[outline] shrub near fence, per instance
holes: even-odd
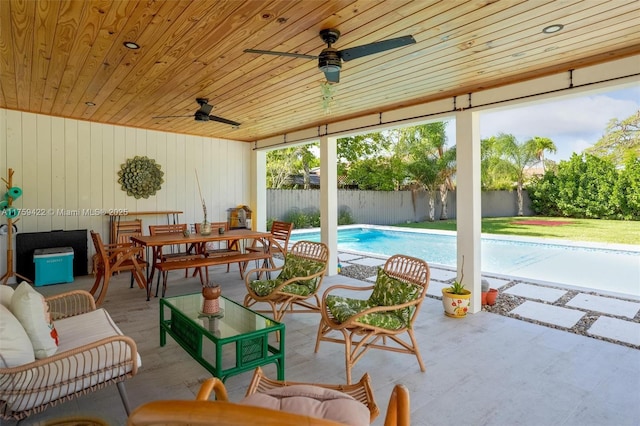
[[[338,190],[338,208],[340,212],[348,211],[354,223],[362,223],[380,225],[391,225],[401,223],[426,221],[428,217],[428,197],[426,191],[372,191]],[[267,189],[267,219],[287,220],[292,214],[297,216],[304,215],[303,219],[313,217],[312,212],[318,212],[320,208],[320,191],[315,189],[307,190],[291,190]],[[487,191],[482,193],[482,217],[505,217],[517,215],[517,195],[515,191]],[[456,219],[456,194],[454,190],[448,194],[447,210],[449,219]],[[528,195],[524,190],[524,215],[528,216],[533,215]],[[440,217],[442,207],[438,193],[436,199],[435,216],[437,221]]]

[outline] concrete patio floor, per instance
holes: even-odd
[[[640,411],[640,350],[488,312],[473,314],[461,320],[444,317],[440,300],[427,297],[417,320],[416,333],[427,371],[422,373],[414,356],[370,350],[353,369],[354,381],[367,371],[371,375],[376,400],[382,411],[374,425],[383,425],[388,398],[395,383],[402,383],[410,389],[411,397],[412,425],[619,425],[638,425]],[[104,306],[124,333],[135,339],[143,362],[138,375],[125,383],[132,408],[149,401],[164,399],[193,399],[202,380],[211,375],[169,337],[166,347],[159,347],[158,298],[146,301],[144,290],[129,287],[129,275],[113,277]],[[323,342],[317,355],[314,351],[318,320],[316,314],[294,314],[285,316],[286,332],[286,380],[344,384],[344,346]],[[125,425],[126,417],[116,387],[110,386],[96,392],[57,405],[21,421],[20,425],[44,425],[50,420],[75,415],[87,415],[101,418],[113,425]],[[222,286],[223,296],[241,302],[246,290],[235,265],[228,274],[225,267],[211,268],[211,279]],[[199,292],[201,287],[198,278],[185,278],[182,270],[170,274],[167,296]],[[226,385],[231,401],[238,401],[244,397],[252,372],[228,378]],[[55,294],[73,289],[89,289],[94,281],[91,276],[77,277],[74,283],[37,287],[44,294]],[[325,278],[323,288],[339,283],[367,285],[371,284],[338,275]],[[270,365],[263,367],[269,377],[275,377],[275,366]],[[2,425],[13,425],[17,423],[1,421]],[[440,283],[433,279],[434,289]]]

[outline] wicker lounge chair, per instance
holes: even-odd
[[[323,294],[321,312],[321,320],[318,330],[315,350],[317,354],[321,340],[345,345],[345,359],[347,383],[351,383],[351,369],[369,349],[374,348],[416,355],[421,371],[425,369],[414,334],[414,323],[426,294],[429,282],[430,272],[428,265],[425,261],[410,256],[394,255],[387,260],[383,268],[379,269],[375,285],[366,287],[339,285],[330,286]],[[368,299],[355,299],[335,294],[336,290],[343,290],[368,292]],[[399,337],[406,333],[409,337],[409,342]]]
[[[246,273],[245,278],[247,293],[244,299],[244,306],[250,307],[259,302],[265,302],[270,305],[274,320],[281,321],[286,312],[318,312],[320,304],[318,294],[326,269],[330,251],[324,243],[305,241],[298,241],[290,249],[285,256],[285,263],[280,267],[257,268]],[[279,272],[278,276],[272,279],[256,280],[251,278],[255,272],[259,278],[264,272],[268,278],[274,272]],[[316,299],[311,303],[309,299]],[[298,309],[293,308],[298,305]]]

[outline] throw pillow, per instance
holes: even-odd
[[[45,358],[52,355],[57,351],[58,345],[58,335],[49,313],[49,307],[44,297],[39,293],[27,282],[22,282],[15,290],[11,302],[11,311],[22,325],[32,343],[35,357],[38,359]]]
[[[14,292],[13,288],[8,285],[1,285],[0,283],[0,304],[4,305],[5,307],[10,308],[11,300],[12,296]]]
[[[18,320],[7,307],[0,303],[0,367],[5,368],[9,368],[29,363],[35,360],[33,347],[27,334]]]
[[[419,296],[422,289],[418,286],[413,284],[404,282],[398,279],[391,277],[381,268],[379,268],[374,288],[369,300],[373,304],[379,306],[390,306],[405,303],[414,300]]]
[[[390,276],[381,268],[379,268],[375,285],[372,293],[369,299],[369,303],[379,306],[391,306],[406,303],[417,299],[421,294],[422,289],[420,286],[405,282]],[[395,313],[405,326],[409,326],[410,320],[415,308],[412,306],[405,308],[396,310]],[[388,318],[383,321],[388,321]]]

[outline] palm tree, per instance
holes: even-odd
[[[452,177],[455,173],[455,161],[456,157],[455,149],[446,149],[446,136],[445,132],[446,122],[436,122],[402,129],[399,133],[399,149],[407,153],[409,158],[408,171],[429,193],[429,221],[435,220],[435,203],[433,197],[435,190],[439,190],[442,207],[440,219],[445,221],[448,217],[447,208],[448,191],[454,189]]]
[[[516,182],[518,205],[518,216],[523,216],[523,203],[522,192],[525,179],[525,169],[537,163],[538,161],[536,140],[531,139],[524,143],[518,142],[514,135],[501,133],[495,139],[497,151],[500,155],[499,160],[495,165],[495,170],[500,173],[510,176],[512,180]]]
[[[535,136],[531,139],[535,145],[535,154],[537,158],[542,164],[543,172],[547,171],[546,170],[545,157],[544,158],[545,152],[556,153],[557,149],[553,141],[548,138]]]

